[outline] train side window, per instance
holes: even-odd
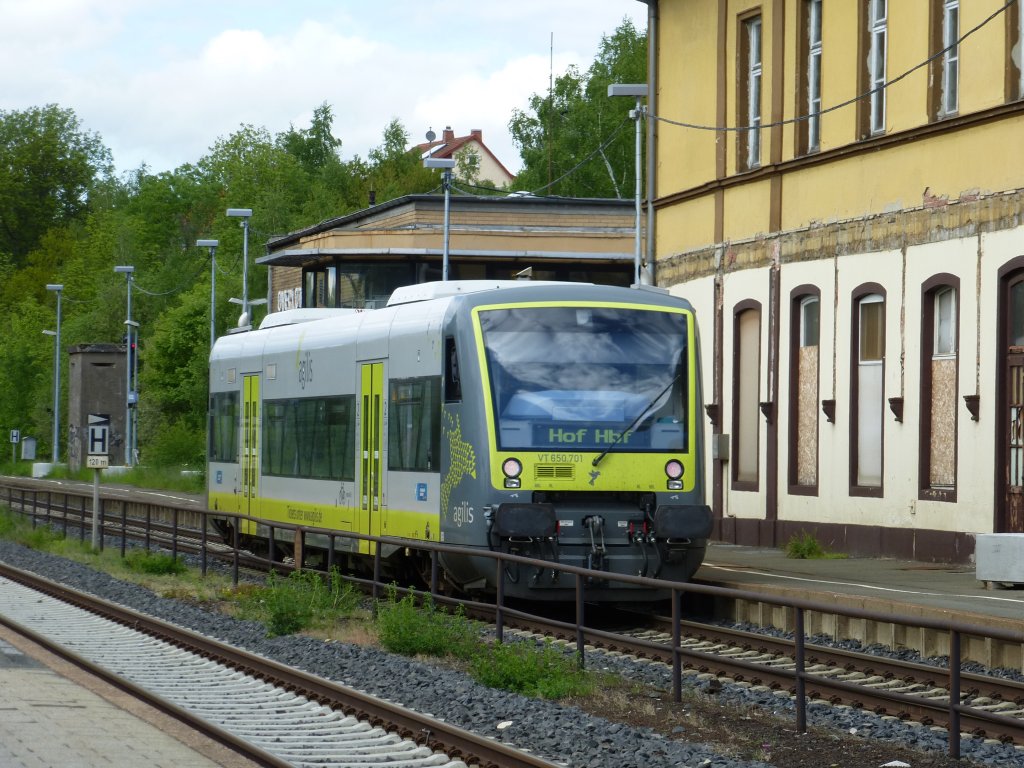
[[[441,380],[439,376],[408,379],[392,380],[389,385],[388,446],[388,466],[390,470],[403,471],[437,471],[439,467],[441,400]]]
[[[454,337],[446,337],[445,342],[445,402],[461,402],[462,398],[460,369],[456,345]]]
[[[262,470],[266,475],[350,481],[355,478],[354,415],[354,395],[333,397],[294,399],[264,402]]]
[[[212,393],[210,400],[210,432],[209,461],[238,463],[238,410],[239,396],[238,392]]]

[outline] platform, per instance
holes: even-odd
[[[155,768],[217,768],[248,768],[254,764],[186,728],[177,721],[150,708],[112,687],[83,674],[74,666],[48,653],[32,649],[6,628],[0,627],[0,745],[0,766],[7,768],[53,768],[57,766],[74,766],[78,768],[136,768],[143,765]]]
[[[780,549],[756,548],[713,542],[708,548],[704,562],[694,578],[698,581],[743,590],[762,591],[794,598],[830,602],[872,610],[955,619],[969,623],[1007,625],[1003,620],[1019,621],[1024,618],[1024,588],[990,589],[985,582],[977,579],[974,566],[968,566],[873,558],[791,559]]]

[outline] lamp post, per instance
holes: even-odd
[[[631,110],[630,117],[634,119],[636,124],[635,145],[635,239],[634,276],[636,285],[641,283],[641,213],[642,153],[642,134],[641,123],[644,112],[642,101],[648,94],[648,84],[608,84],[608,97],[635,97],[636,101],[635,110]]]
[[[250,324],[248,292],[247,281],[248,259],[248,251],[247,247],[249,226],[249,220],[252,215],[252,208],[229,208],[226,212],[227,217],[242,218],[243,236],[243,249],[242,298],[241,302],[242,308],[242,313],[239,319],[238,326],[243,327]]]
[[[451,158],[440,158],[428,157],[424,159],[424,167],[432,169],[444,169],[443,186],[445,195],[444,202],[443,235],[443,248],[442,281],[449,281],[449,232],[450,210],[450,194],[452,170],[455,166],[455,160]]]
[[[61,302],[63,284],[46,284],[46,290],[55,292],[57,297],[55,342],[54,355],[54,384],[53,407],[53,428],[52,461],[56,465],[59,461],[59,420],[60,364]]]
[[[131,468],[132,464],[133,433],[131,415],[131,408],[133,400],[133,384],[131,350],[133,335],[133,326],[138,326],[131,320],[131,292],[134,270],[134,265],[114,266],[114,273],[125,274],[127,283],[127,318],[125,322],[127,332],[125,376],[126,395],[125,408],[125,465]]]
[[[211,261],[211,299],[210,322],[210,348],[212,349],[215,342],[215,310],[216,292],[215,288],[216,276],[216,265],[215,254],[219,241],[215,239],[200,239],[195,242],[197,247],[208,247]]]

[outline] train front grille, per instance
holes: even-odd
[[[534,478],[537,480],[558,480],[571,481],[575,479],[575,465],[535,465],[534,472]]]

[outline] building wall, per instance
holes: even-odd
[[[822,3],[822,108],[854,102],[821,115],[821,149],[807,153],[800,144],[802,29],[803,0],[660,0],[657,44],[655,249],[657,283],[691,300],[701,317],[708,446],[720,435],[729,435],[730,452],[706,465],[719,537],[748,544],[784,545],[791,535],[808,531],[836,550],[964,562],[972,556],[974,533],[1024,529],[1024,515],[1007,500],[1007,477],[1019,417],[1013,405],[1006,334],[1008,306],[1007,279],[1024,271],[1024,109],[1011,49],[1020,50],[1018,11],[999,13],[1003,0],[961,2],[960,35],[982,24],[959,45],[959,110],[940,119],[935,112],[937,64],[915,67],[936,52],[932,12],[942,4],[925,0],[889,0],[885,130],[869,136],[856,97],[865,91],[863,34],[866,2]],[[879,367],[858,364],[858,300],[868,293],[884,293],[884,359],[881,365],[881,485],[857,483],[857,476],[858,444],[874,427],[855,414]],[[736,483],[733,465],[745,449],[736,398],[751,397],[736,381],[742,351],[736,313],[759,309],[757,481]],[[741,31],[744,20],[760,13],[762,26],[762,126],[760,164],[747,170],[738,152],[742,131],[697,129],[742,127]],[[956,289],[956,355],[933,355],[936,290],[947,284]],[[799,347],[799,296],[818,295],[820,338],[812,351]]]

